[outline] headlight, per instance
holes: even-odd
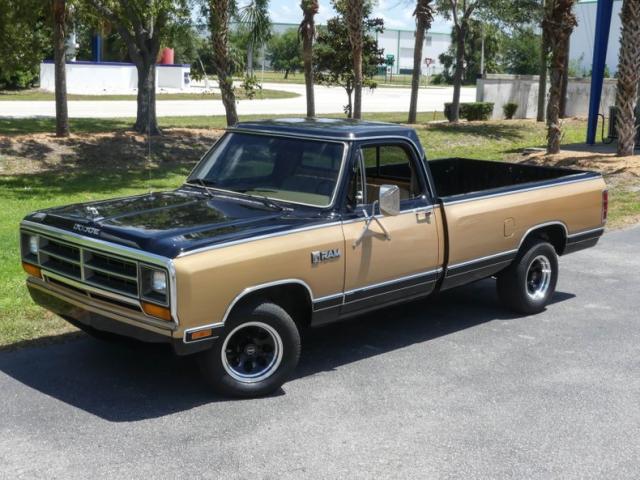
[[[169,301],[168,288],[168,281],[167,272],[163,269],[153,267],[146,265],[141,265],[141,295],[142,299],[161,304],[168,305]]]
[[[152,278],[152,290],[158,293],[166,294],[167,282],[166,273],[162,271],[153,271]]]
[[[30,254],[37,256],[39,251],[39,237],[35,235],[30,235],[28,238],[28,250]]]

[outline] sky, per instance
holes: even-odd
[[[374,10],[374,17],[380,17],[384,19],[385,27],[389,29],[398,29],[415,30],[415,22],[412,15],[415,4],[415,0],[378,0]],[[271,19],[273,23],[299,23],[301,19],[301,10],[299,6],[299,0],[270,0],[270,9]],[[323,24],[335,14],[330,4],[329,0],[320,0],[320,11],[316,18],[318,23]],[[451,29],[450,23],[441,18],[437,18],[431,29],[433,32],[450,33]]]

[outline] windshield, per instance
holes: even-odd
[[[342,143],[242,133],[228,133],[221,140],[202,160],[189,177],[188,182],[249,195],[320,207],[325,207],[331,205],[340,170],[345,147]]]

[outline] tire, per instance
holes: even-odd
[[[268,395],[279,389],[290,377],[298,364],[301,345],[300,335],[297,326],[289,314],[278,305],[266,302],[238,308],[226,322],[224,333],[213,345],[210,349],[200,353],[198,358],[201,370],[206,381],[215,391],[225,396],[249,398]]]
[[[526,314],[534,314],[543,311],[554,293],[558,277],[558,260],[556,252],[552,245],[542,240],[533,240],[526,243],[512,264],[500,273],[497,277],[497,290],[499,298],[503,305],[517,313]]]

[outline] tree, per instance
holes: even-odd
[[[548,131],[547,136],[548,142],[547,153],[558,153],[560,149],[561,133],[561,126],[559,121],[560,103],[563,75],[566,74],[567,40],[577,23],[573,10],[576,0],[547,0],[545,8],[545,15],[542,23],[548,37],[551,54],[549,98],[547,108],[547,123]]]
[[[364,38],[363,21],[365,14],[365,0],[334,0],[333,3],[337,11],[342,11],[348,26],[347,32],[350,45],[353,51],[353,75],[354,97],[352,114],[353,118],[361,119],[362,114],[361,110],[363,78],[363,60]]]
[[[539,57],[540,59],[540,68],[538,72],[539,77],[538,92],[537,119],[538,122],[543,122],[545,118],[545,110],[547,87],[548,64],[549,50],[549,44],[548,33],[543,27],[542,31]]]
[[[32,86],[37,80],[40,62],[45,58],[51,58],[53,53],[51,40],[52,36],[52,23],[49,18],[49,3],[41,0],[0,0],[0,89],[11,89],[26,88]]]
[[[319,83],[326,85],[338,85],[343,87],[347,93],[348,103],[345,107],[345,112],[349,118],[353,118],[354,108],[352,97],[355,87],[353,52],[350,46],[347,23],[339,11],[337,16],[328,20],[326,27],[319,29],[317,43],[314,53],[316,69],[315,78]],[[383,32],[384,24],[382,18],[369,18],[371,8],[367,7],[363,19],[363,31],[368,32],[363,39],[363,85],[373,89],[378,85],[373,81],[373,77],[377,72],[378,67],[384,63],[383,50],[378,48],[378,44],[374,34]]]
[[[303,66],[303,62],[297,29],[290,29],[280,34],[273,35],[269,42],[267,57],[273,69],[279,71],[284,71],[284,78],[287,79],[290,72],[301,70]]]
[[[429,29],[433,20],[433,16],[434,12],[431,0],[417,0],[415,9],[413,13],[416,23],[413,66],[412,77],[410,105],[408,119],[408,123],[412,124],[416,122],[417,112],[417,105],[419,85],[422,65],[422,56],[425,34]]]
[[[236,124],[238,120],[232,74],[233,74],[233,63],[230,56],[228,40],[229,32],[229,22],[230,18],[235,12],[235,4],[234,0],[207,0],[206,8],[213,52],[213,63],[218,78],[218,82],[221,93],[223,104],[225,108],[227,125],[230,126]]]
[[[54,53],[55,81],[55,98],[56,120],[56,136],[61,137],[66,137],[70,135],[69,126],[67,100],[66,75],[66,43],[67,21],[67,7],[66,0],[52,0],[53,37]]]
[[[479,18],[486,25],[515,25],[530,22],[532,12],[540,0],[437,0],[438,11],[448,19],[452,20],[455,40],[455,64],[453,78],[454,87],[450,122],[458,122],[459,116],[460,92],[464,76],[465,60],[465,49],[471,21],[474,16]]]
[[[255,48],[263,44],[268,41],[271,35],[271,23],[268,11],[268,0],[252,0],[241,9],[239,17],[244,30],[245,28],[248,37],[247,52],[247,75],[253,76],[253,59]]]
[[[88,0],[98,13],[111,23],[126,45],[128,54],[131,60],[135,64],[138,76],[137,109],[136,121],[133,128],[140,133],[159,134],[160,130],[158,126],[156,114],[156,64],[162,40],[169,30],[170,24],[180,17],[185,18],[190,14],[186,0]]]
[[[638,100],[638,84],[640,80],[640,0],[624,0],[620,15],[622,23],[622,31],[619,55],[616,101],[617,112],[616,125],[618,138],[617,155],[622,156],[633,155],[637,136],[635,112]]]
[[[462,79],[462,84],[474,84],[481,71],[483,36],[484,38],[484,62],[485,70],[494,73],[499,73],[503,71],[502,56],[505,40],[505,35],[497,26],[483,22],[479,20],[471,19],[469,23],[466,37],[464,53],[465,58]],[[447,82],[452,83],[455,72],[456,50],[456,32],[452,28],[452,42],[448,50],[439,56],[440,61],[443,67],[443,76]]]
[[[541,51],[541,37],[530,25],[513,31],[510,37],[505,40],[503,60],[506,72],[511,74],[526,75],[535,75],[540,73]]]
[[[441,12],[446,12],[445,17],[452,19],[453,23],[454,36],[456,41],[455,46],[456,51],[454,72],[453,77],[453,86],[454,86],[450,120],[452,122],[459,122],[459,116],[460,95],[463,77],[465,58],[465,49],[466,37],[468,32],[470,19],[474,12],[479,6],[481,0],[440,0],[439,4]]]
[[[315,117],[315,111],[314,83],[313,66],[313,44],[316,34],[314,17],[319,12],[319,5],[318,0],[301,0],[300,7],[303,12],[303,19],[300,24],[298,30],[299,37],[302,38],[303,48],[303,57],[305,81],[307,117]]]

